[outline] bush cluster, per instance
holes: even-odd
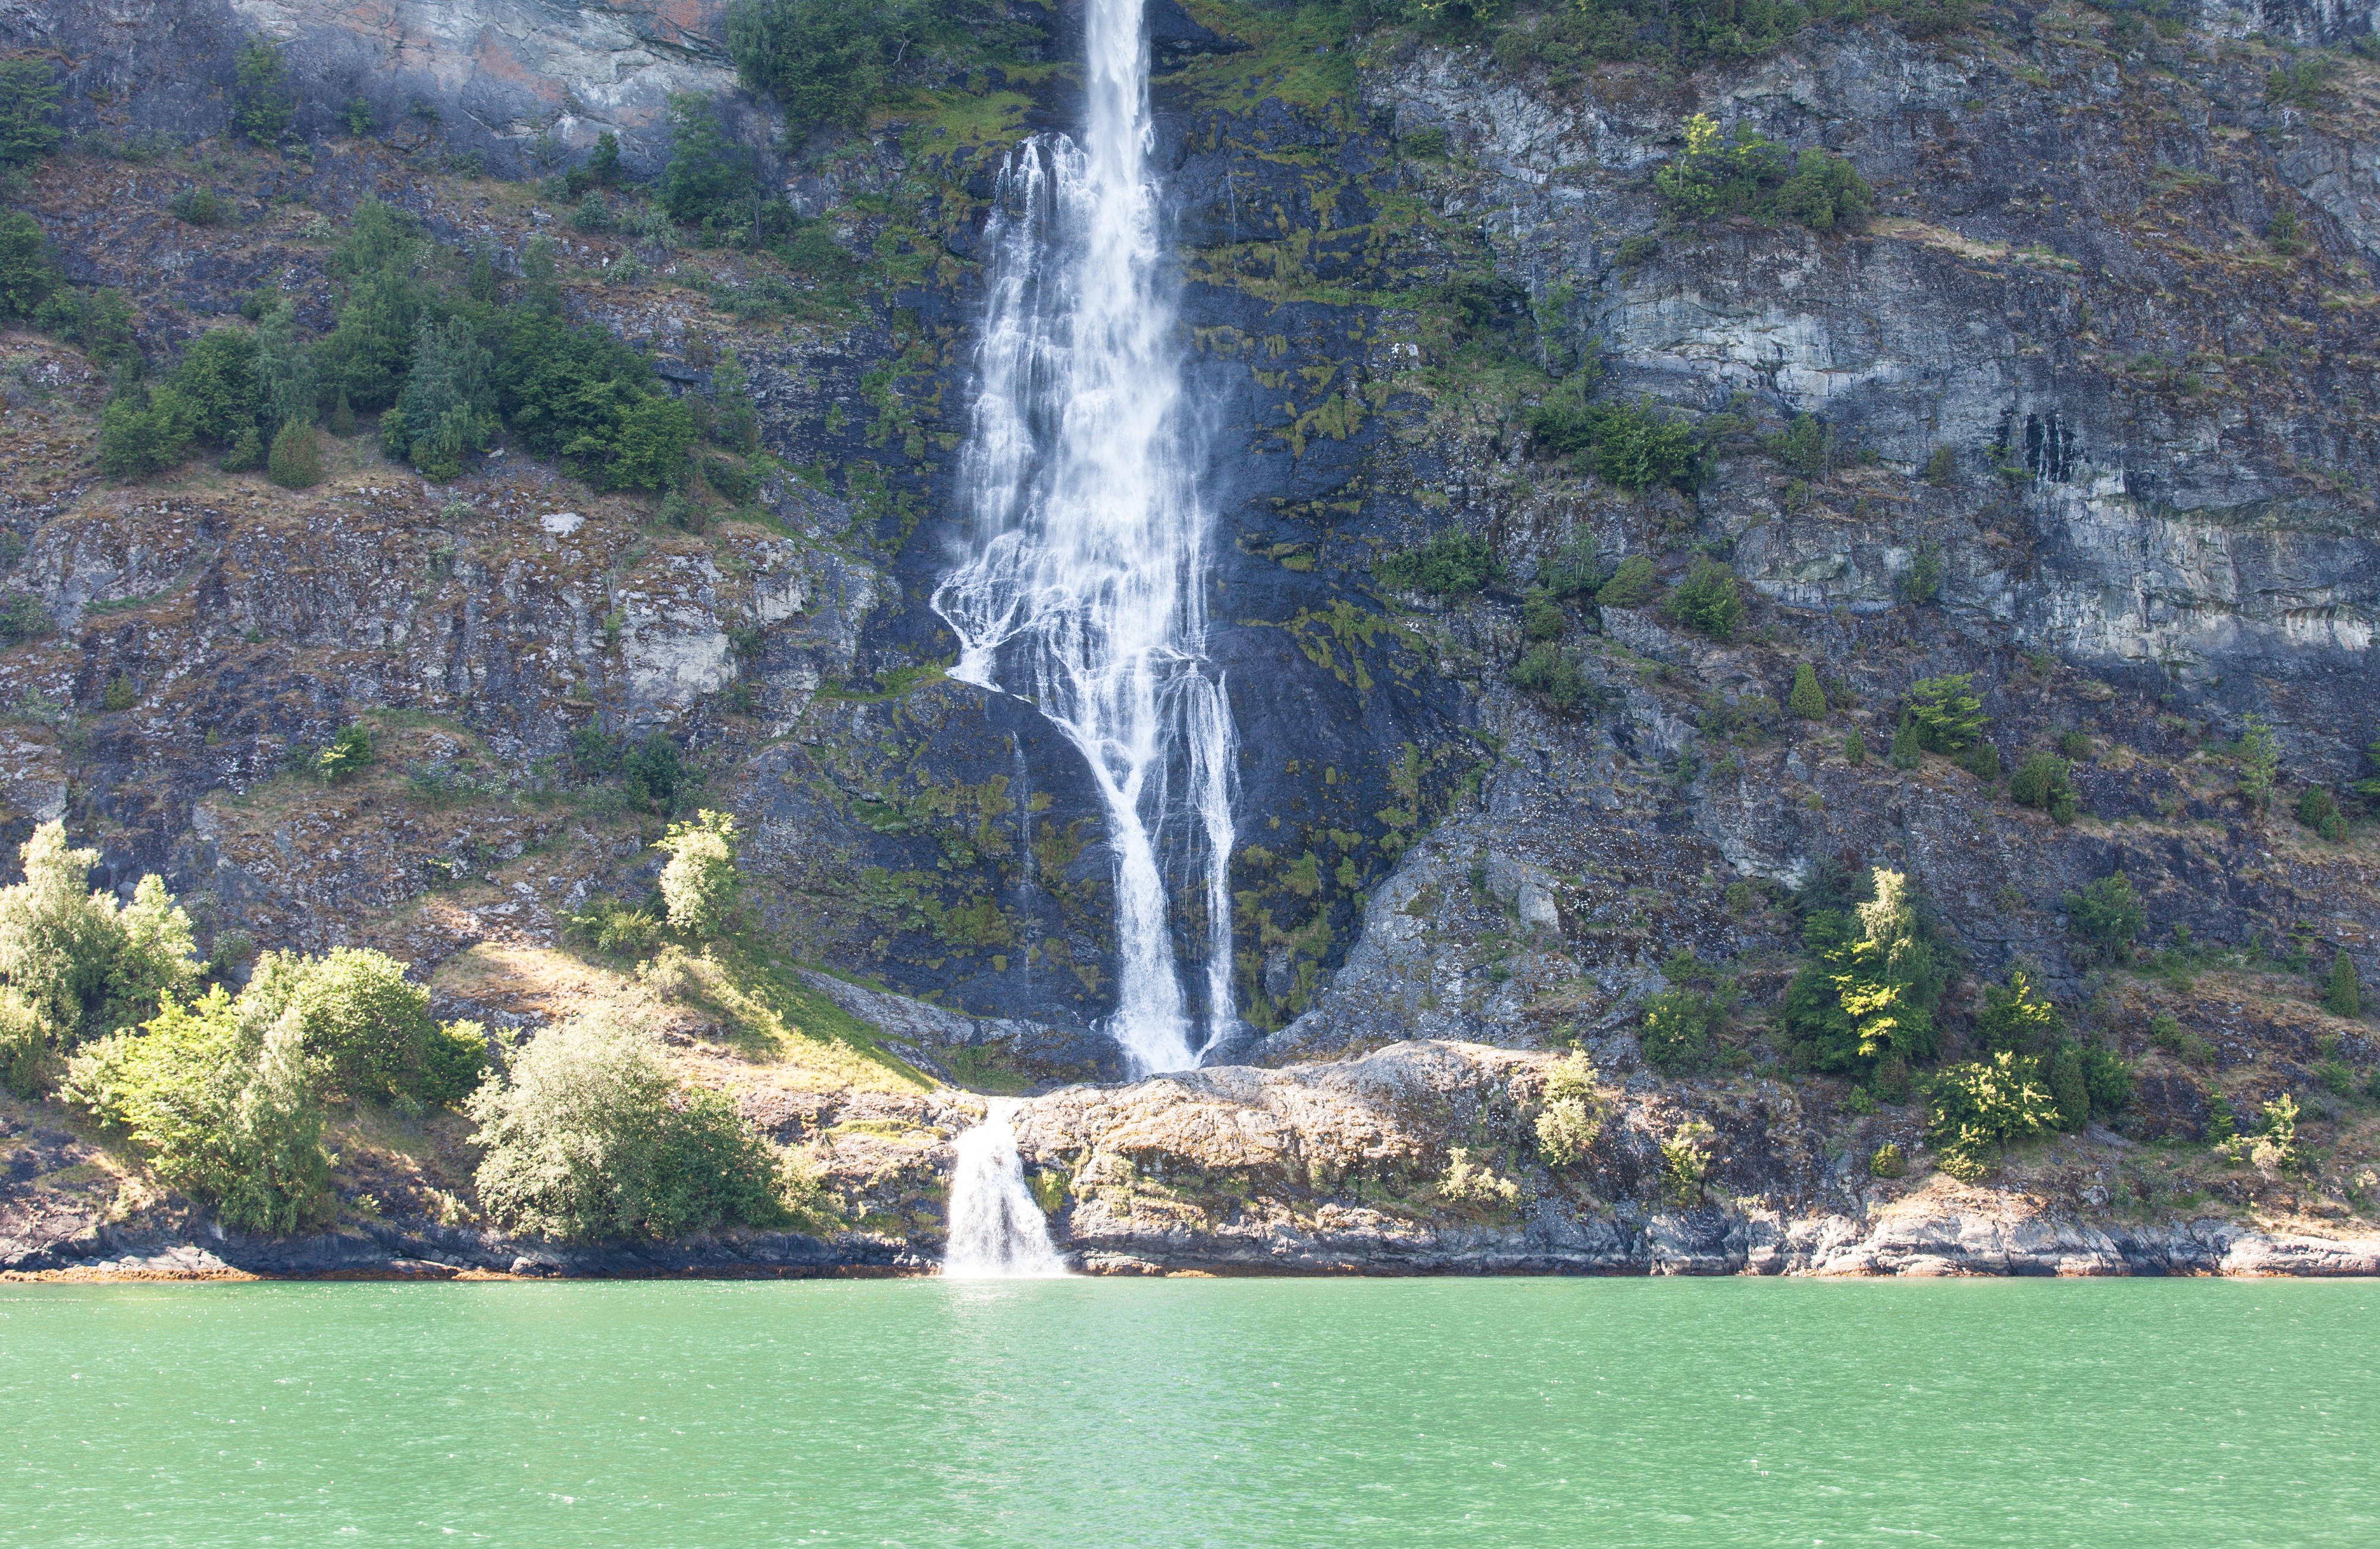
[[[1686,149],[1654,175],[1657,191],[1673,216],[1692,222],[1727,216],[1744,216],[1772,224],[1789,220],[1820,232],[1862,223],[1874,208],[1874,191],[1847,161],[1821,150],[1804,150],[1796,158],[1755,130],[1738,129],[1722,138],[1717,122],[1698,113],[1686,120]]]
[[[1705,451],[1697,431],[1682,417],[1657,408],[1648,395],[1635,404],[1586,402],[1583,388],[1565,386],[1532,413],[1530,428],[1534,444],[1541,454],[1564,460],[1622,490],[1641,490],[1659,484],[1689,491],[1698,480]],[[1582,382],[1585,373],[1579,373],[1570,382]]]
[[[1374,564],[1375,577],[1384,586],[1400,590],[1421,591],[1449,598],[1475,594],[1498,579],[1500,566],[1487,540],[1458,528],[1449,528],[1419,547],[1383,554]]]
[[[1015,61],[1030,34],[999,0],[737,0],[727,15],[727,43],[744,86],[774,98],[784,113],[787,141],[797,144],[820,126],[862,126],[869,111],[908,83],[944,79],[974,67]]]

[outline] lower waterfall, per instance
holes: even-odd
[[[956,1158],[949,1204],[950,1229],[943,1267],[946,1278],[1058,1277],[1069,1273],[1050,1238],[1046,1217],[1026,1183],[1012,1119],[1017,1104],[1012,1099],[992,1099],[985,1120],[955,1137]]]

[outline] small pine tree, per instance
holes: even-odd
[[[1843,741],[1843,755],[1847,761],[1854,766],[1864,765],[1866,755],[1866,749],[1863,733],[1855,728],[1847,733]]]
[[[265,450],[256,426],[251,423],[241,428],[224,456],[220,465],[225,471],[245,471],[258,467],[265,460]]]
[[[345,386],[339,389],[330,426],[334,434],[343,438],[354,436],[356,430],[356,418]]]
[[[268,462],[268,474],[273,483],[291,490],[309,488],[322,480],[320,450],[314,426],[293,419],[285,422],[273,439]]]
[[[2050,1062],[2047,1073],[2050,1093],[2057,1106],[2060,1128],[2078,1132],[2087,1124],[2091,1113],[2087,1081],[2079,1049],[2071,1043],[2061,1047]]]
[[[1913,720],[1903,718],[1893,738],[1888,754],[1889,760],[1895,768],[1906,770],[1917,768],[1921,760],[1922,745],[1920,734]]]
[[[2268,725],[2260,716],[2247,715],[2240,747],[2239,792],[2252,809],[2260,811],[2268,805],[2280,764],[2279,746]]]
[[[2360,1016],[2360,980],[2350,955],[2343,950],[2335,953],[2328,979],[2325,1005],[2333,1015],[2350,1018]]]
[[[1823,720],[1828,712],[1827,700],[1813,667],[1806,661],[1798,665],[1793,684],[1788,698],[1788,710],[1800,719],[1815,720]]]

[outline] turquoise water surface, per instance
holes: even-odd
[[[2208,1281],[1312,1280],[0,1286],[0,1545],[479,1544],[726,1549],[758,1546],[1818,1545],[1852,1543],[2257,1545],[2380,1543],[2380,1284]]]

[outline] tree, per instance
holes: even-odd
[[[1539,1157],[1550,1168],[1572,1166],[1587,1157],[1600,1133],[1605,1110],[1597,1071],[1584,1054],[1574,1053],[1557,1061],[1548,1071],[1543,1106],[1534,1123]]]
[[[1682,625],[1718,641],[1729,641],[1743,620],[1744,607],[1733,572],[1727,566],[1706,556],[1696,556],[1686,578],[1678,585],[1670,600],[1670,611]]]
[[[692,414],[684,401],[662,394],[642,400],[622,416],[613,451],[610,482],[616,486],[654,490],[675,487],[685,477],[687,453],[698,438]]]
[[[1656,594],[1658,585],[1654,566],[1649,557],[1639,554],[1623,559],[1611,576],[1597,592],[1596,599],[1599,606],[1628,609],[1640,607]]]
[[[1804,948],[1812,954],[1789,985],[1781,1020],[1796,1060],[1811,1070],[1874,1074],[1891,1063],[1900,1071],[1933,1059],[1939,1042],[1933,1017],[1947,979],[1916,902],[1915,892],[1903,874],[1877,868],[1869,874],[1873,898],[1855,906],[1850,918],[1830,909],[1813,912],[1803,926]]]
[[[322,473],[319,435],[312,424],[293,418],[284,423],[273,442],[268,461],[268,474],[273,483],[291,490],[309,488],[321,481]]]
[[[2059,1047],[2048,1065],[2046,1083],[2058,1110],[2059,1127],[2069,1131],[2079,1131],[2087,1125],[2092,1108],[2080,1050],[2070,1043]]]
[[[616,134],[609,129],[600,132],[587,169],[591,179],[600,186],[610,187],[616,185],[622,176],[619,145]]]
[[[63,133],[52,120],[62,88],[48,61],[33,57],[0,61],[0,170],[28,165],[55,150]]]
[[[2118,962],[2130,961],[2135,941],[2146,924],[2144,905],[2121,870],[2065,896],[2063,901],[2073,933],[2082,939],[2089,955],[2106,957]]]
[[[453,317],[441,322],[425,316],[419,325],[412,362],[395,415],[383,418],[383,434],[393,452],[404,451],[425,476],[443,483],[459,475],[465,455],[484,450],[497,424],[493,358],[466,318]]]
[[[692,937],[706,938],[719,934],[732,917],[741,879],[735,865],[735,844],[740,837],[732,816],[702,809],[693,822],[674,823],[654,847],[668,852],[672,857],[661,874],[660,886],[672,927]]]
[[[407,978],[408,965],[376,950],[339,947],[320,960],[276,952],[259,959],[241,1004],[263,1023],[292,1016],[301,1035],[308,1067],[321,1090],[352,1100],[410,1100],[431,1107],[453,1105],[476,1087],[488,1061],[484,1038],[473,1023],[439,1024],[431,1014],[427,989]]]
[[[256,332],[255,372],[262,423],[269,432],[275,432],[294,422],[311,424],[317,417],[320,389],[312,353],[295,339],[294,307],[285,298],[264,310]]]
[[[99,460],[102,472],[114,478],[138,478],[170,467],[182,461],[195,434],[196,410],[177,390],[168,385],[153,389],[137,382],[112,397],[103,411],[99,433]]]
[[[2077,797],[2070,781],[2070,768],[2066,760],[2053,754],[2037,751],[2029,755],[2010,780],[2010,797],[2019,805],[2046,811],[2058,823],[2070,823],[2077,811]]]
[[[713,100],[705,94],[676,94],[669,100],[672,153],[661,181],[660,200],[674,220],[701,231],[711,239],[734,230],[747,230],[759,224],[760,204],[767,199],[753,152],[732,139]]]
[[[241,330],[220,328],[210,331],[188,346],[171,381],[189,405],[191,430],[221,446],[231,446],[244,430],[255,430],[260,404],[257,372],[258,345],[254,336]]]
[[[40,826],[19,849],[27,879],[0,890],[0,981],[23,997],[49,1045],[60,1049],[153,1016],[165,998],[186,992],[199,975],[190,921],[153,874],[140,879],[130,905],[119,905],[112,893],[90,889],[88,879],[99,858],[96,851],[68,847],[61,821]]]
[[[818,127],[832,125],[857,127],[886,87],[893,28],[907,6],[878,0],[742,0],[728,12],[727,40],[742,82],[748,90],[771,95],[784,111],[787,142],[797,144]]]
[[[1828,704],[1812,664],[1805,661],[1797,665],[1793,684],[1788,697],[1787,706],[1789,711],[1797,718],[1813,720],[1823,720],[1828,713]]]
[[[99,1041],[72,1061],[61,1095],[130,1140],[164,1182],[200,1202],[217,1204],[225,1226],[279,1237],[326,1224],[334,1214],[321,1111],[308,1081],[299,1032],[292,1018],[265,1021],[243,999],[236,1004],[219,985],[193,1004],[166,1001],[138,1036],[123,1032]]]
[[[2278,744],[2266,722],[2259,715],[2248,714],[2240,744],[2239,793],[2252,809],[2260,811],[2268,806],[2278,772],[2280,761]]]
[[[1400,590],[1426,592],[1444,597],[1462,597],[1476,593],[1494,581],[1501,571],[1491,548],[1484,539],[1456,527],[1439,533],[1418,547],[1383,554],[1374,564],[1374,575],[1383,586]]]
[[[1976,1020],[1977,1036],[1985,1048],[1995,1051],[2034,1055],[2051,1047],[2062,1036],[2065,1023],[2056,1006],[2038,991],[2026,969],[2021,965],[2011,968],[2005,985],[1986,986]]]
[[[290,125],[295,111],[285,60],[278,43],[260,37],[244,43],[237,55],[232,119],[236,130],[255,143],[267,146],[276,141]]]
[[[2348,1018],[2360,1016],[2360,979],[2352,959],[2347,951],[2341,950],[2335,952],[2326,986],[2325,1006],[2333,1015]]]
[[[0,319],[30,318],[59,284],[51,263],[45,234],[34,218],[20,212],[0,212]]]
[[[1970,1182],[1985,1176],[1997,1154],[2010,1142],[2048,1132],[2056,1128],[2060,1114],[2054,1096],[2041,1084],[2037,1062],[2006,1052],[1984,1060],[1948,1067],[1929,1083],[1929,1138],[1941,1156],[1943,1171]]]
[[[466,1110],[480,1127],[471,1141],[485,1150],[475,1178],[480,1200],[491,1216],[515,1228],[571,1240],[593,1241],[625,1237],[669,1239],[734,1222],[767,1227],[783,1219],[769,1149],[724,1094],[687,1089],[677,1081],[650,1035],[609,1023],[581,1018],[541,1031],[513,1061],[510,1072],[492,1077],[469,1099]]]
[[[1905,714],[1898,724],[1888,751],[1888,759],[1892,766],[1902,770],[1916,769],[1922,761],[1923,746],[1920,733],[1913,718]]]
[[[715,410],[711,434],[722,444],[747,456],[759,451],[756,408],[749,394],[749,377],[737,353],[732,346],[722,350],[711,375],[711,391]]]
[[[1972,673],[1953,673],[1912,682],[1909,691],[1907,715],[1915,727],[1919,744],[1928,751],[1947,755],[1957,754],[1975,740],[1990,719],[1983,714],[1979,699],[1971,692]]]

